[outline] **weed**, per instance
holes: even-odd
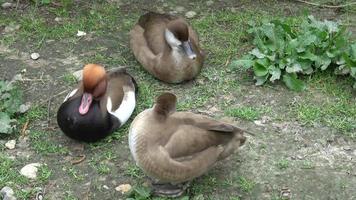
[[[243,177],[239,177],[239,184],[241,189],[245,192],[250,193],[255,186],[255,183]]]
[[[286,159],[280,159],[276,164],[279,169],[287,169],[289,166],[289,161]]]
[[[237,117],[243,119],[253,121],[251,120],[255,120],[261,117],[261,113],[257,108],[253,107],[237,107],[239,108],[235,108],[227,109],[225,113],[230,116],[233,117]]]

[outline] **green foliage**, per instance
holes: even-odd
[[[349,34],[344,27],[341,27],[337,22],[327,21],[318,21],[312,16],[303,19],[299,22],[284,20],[275,20],[263,22],[261,26],[251,25],[252,27],[247,31],[254,37],[253,42],[255,48],[246,55],[240,59],[232,62],[232,67],[238,67],[253,68],[256,81],[256,85],[261,85],[268,81],[274,82],[276,80],[282,79],[288,88],[297,91],[301,91],[306,88],[305,83],[297,77],[301,74],[306,75],[331,68],[335,71],[335,74],[341,74],[345,75],[349,74],[356,79],[356,43],[349,42]],[[356,88],[356,82],[353,87]]]
[[[16,119],[15,121],[16,114],[20,112],[20,106],[22,102],[22,94],[19,89],[13,86],[11,82],[1,81],[0,82],[0,135],[3,134],[11,134],[13,131],[16,125]]]

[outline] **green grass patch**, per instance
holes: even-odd
[[[283,170],[288,168],[290,164],[289,160],[285,159],[281,159],[277,161],[276,165],[279,169]]]
[[[42,154],[43,155],[57,154],[64,155],[68,153],[69,152],[68,148],[55,143],[52,141],[48,140],[48,132],[35,131],[31,131],[30,134],[31,145],[34,150],[38,153]]]
[[[262,113],[263,112],[259,111],[261,110],[254,107],[244,106],[245,107],[229,108],[226,109],[225,114],[232,117],[236,117],[247,120],[252,121],[260,118]]]

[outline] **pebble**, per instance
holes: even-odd
[[[33,53],[30,55],[31,59],[36,60],[40,57],[39,53]]]
[[[32,179],[36,179],[37,175],[38,167],[39,167],[43,164],[37,163],[32,163],[30,164],[29,164],[25,166],[20,170],[20,174],[28,178]]]
[[[16,4],[14,3],[8,2],[6,2],[1,5],[3,9],[14,8],[16,7]]]
[[[2,195],[3,199],[4,200],[16,200],[16,196],[15,198],[13,189],[7,186],[6,186],[2,188],[0,192],[1,196],[0,194],[0,198]]]
[[[58,17],[55,17],[54,21],[58,22],[62,21],[62,18]]]
[[[214,4],[214,1],[210,0],[206,2],[207,7],[208,6],[212,6],[210,5]]]
[[[13,32],[19,29],[20,29],[21,26],[17,24],[9,24],[9,25],[5,27],[4,32],[4,33],[8,33]]]
[[[19,110],[20,113],[24,113],[28,111],[31,106],[30,102],[27,102],[27,103],[20,105]]]
[[[107,190],[110,188],[106,185],[103,185],[103,188]]]
[[[16,142],[16,140],[10,140],[5,143],[5,147],[11,150],[15,148]]]
[[[81,31],[78,30],[77,35],[78,37],[85,36],[87,34],[85,32]]]
[[[114,189],[117,191],[122,193],[123,194],[124,194],[130,191],[132,187],[130,184],[122,184],[118,186]]]
[[[177,6],[175,10],[178,12],[182,12],[186,9],[182,6]]]
[[[195,17],[197,13],[194,11],[189,11],[184,15],[188,18],[192,18]]]
[[[263,122],[260,120],[255,120],[254,123],[258,126],[265,126]]]

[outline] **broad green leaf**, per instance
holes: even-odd
[[[305,83],[300,80],[296,78],[298,77],[294,74],[284,74],[283,77],[283,81],[286,85],[286,86],[292,90],[297,91],[301,91],[305,89],[306,88]]]
[[[249,53],[255,56],[260,59],[264,58],[266,55],[260,52],[261,51],[257,48],[254,49]]]
[[[356,67],[351,67],[351,73],[350,73],[352,77],[356,78]]]
[[[258,86],[262,85],[267,81],[268,77],[268,75],[264,75],[266,76],[255,76],[254,78],[256,81],[255,85]]]
[[[292,66],[287,66],[286,68],[286,72],[289,73],[294,73],[301,72],[302,70],[301,65],[297,62],[291,65]]]
[[[265,60],[266,59],[260,59],[256,61],[253,66],[254,72],[256,76],[265,76],[268,72],[267,68],[268,64]]]
[[[350,47],[350,52],[351,50],[350,54],[353,59],[356,59],[356,43],[353,43]]]
[[[0,133],[4,133],[7,134],[11,133],[12,129],[11,124],[11,120],[9,116],[5,113],[4,112],[0,112]]]
[[[268,79],[272,82],[274,82],[276,80],[280,79],[281,73],[281,72],[280,68],[274,66],[270,66],[269,68],[269,72],[271,75],[270,79]]]
[[[309,51],[306,51],[299,55],[299,58],[303,59],[307,59],[311,61],[316,61],[318,58],[319,57]]]

